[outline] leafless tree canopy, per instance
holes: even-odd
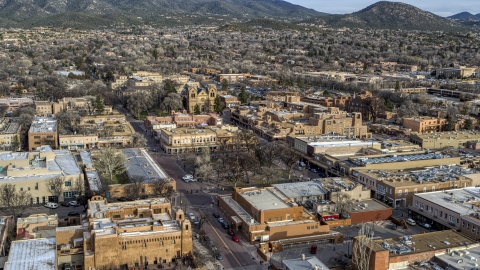
[[[145,192],[145,186],[144,188],[145,178],[141,176],[134,176],[129,179],[129,183],[125,185],[124,191],[125,193],[125,197],[132,199],[136,199],[141,197]]]
[[[11,184],[4,184],[0,186],[0,211],[7,215],[12,215],[16,217],[20,216],[31,204],[33,198],[30,192],[24,190],[22,191],[16,189],[15,185]]]
[[[52,196],[56,196],[57,198],[58,199],[66,189],[65,186],[65,178],[62,176],[55,176],[57,177],[50,178],[47,180],[45,184],[47,188],[52,195]]]
[[[97,152],[93,157],[95,168],[108,177],[108,183],[113,183],[113,176],[120,174],[126,171],[127,169],[125,166],[127,160],[125,155],[120,151],[116,149],[112,148],[104,148]]]
[[[373,243],[372,239],[374,234],[373,227],[368,224],[362,224],[357,237],[356,236],[353,242],[352,253],[352,264],[356,266],[358,270],[369,270],[370,259],[373,248],[372,250],[371,246]]]

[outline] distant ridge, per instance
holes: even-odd
[[[343,15],[332,15],[317,17],[318,18],[304,20],[303,22],[321,24],[328,27],[370,28],[383,29],[421,30],[438,31],[468,31],[470,28],[452,19],[442,17],[407,4],[399,2],[380,1],[354,13]]]
[[[156,24],[169,26],[174,25],[197,24],[224,24],[226,20],[236,19],[244,21],[254,19],[264,18],[293,21],[324,15],[323,13],[281,0],[141,0],[0,0],[0,27],[24,27],[47,26],[83,28],[96,28],[100,26],[107,26],[121,23],[126,24]]]

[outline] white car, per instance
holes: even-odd
[[[56,203],[51,202],[47,202],[45,205],[45,207],[49,208],[54,209],[58,208],[58,204]]]
[[[195,221],[196,219],[195,215],[192,213],[188,213],[189,217],[191,221]]]
[[[192,175],[188,174],[182,177],[182,179],[186,182],[196,182],[196,180]]]
[[[72,206],[79,206],[79,203],[76,201],[71,201],[68,203]]]

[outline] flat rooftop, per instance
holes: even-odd
[[[292,198],[304,196],[316,196],[328,194],[328,190],[324,188],[322,182],[312,181],[307,182],[297,182],[285,184],[276,184],[272,185],[289,198]]]
[[[215,132],[209,129],[205,128],[198,128],[182,127],[178,127],[180,128],[172,129],[162,129],[162,131],[168,135],[186,135],[199,134],[210,135],[214,136],[215,134]]]
[[[105,218],[104,217],[105,212],[113,210],[118,210],[124,207],[139,205],[163,204],[169,202],[164,198],[150,198],[148,199],[131,201],[107,203],[103,200],[99,201],[89,201],[88,209],[88,213],[91,217],[99,219]]]
[[[12,242],[7,262],[5,263],[4,270],[18,270],[22,269],[27,270],[31,269],[40,270],[57,270],[56,253],[56,245],[55,238],[40,238],[38,239],[21,240]]]
[[[268,187],[264,189],[253,189],[249,190],[247,189],[243,189],[239,193],[240,195],[259,211],[264,210],[269,210],[289,208],[291,207],[270,191]]]
[[[260,223],[258,222],[243,208],[234,200],[233,200],[232,196],[222,196],[222,198],[226,204],[227,203],[230,207],[231,209],[235,211],[236,215],[242,219],[247,223],[251,225],[259,225]]]
[[[363,200],[360,202],[354,202],[353,204],[353,208],[351,212],[363,212],[380,210],[385,209],[392,209],[388,206],[383,204],[378,201],[370,199],[366,199],[368,200]]]
[[[470,245],[466,247],[453,248],[449,254],[435,255],[436,260],[439,260],[454,269],[459,269],[457,270],[466,269],[477,269],[478,265],[477,261],[480,257],[480,248],[478,244]]]
[[[127,162],[126,166],[127,168],[127,175],[131,178],[136,176],[144,178],[146,182],[151,182],[162,179],[169,179],[169,177],[165,171],[156,163],[146,150],[143,150],[131,148],[123,149],[123,153],[127,156]]]
[[[473,240],[462,235],[452,230],[447,230],[435,232],[425,233],[408,236],[406,242],[404,236],[394,238],[379,240],[373,240],[373,247],[374,251],[391,250],[390,257],[391,257],[421,253],[438,249],[462,247],[468,244],[474,244]],[[392,251],[398,251],[395,253]]]
[[[472,131],[452,131],[448,132],[426,133],[419,133],[415,132],[411,134],[424,140],[429,140],[427,139],[433,140],[437,139],[444,140],[463,140],[468,139],[473,141],[474,140],[479,140],[480,138],[480,132]]]
[[[329,177],[327,178],[320,178],[314,179],[314,181],[320,183],[324,189],[331,191],[338,191],[342,189],[349,190],[350,190],[356,187],[359,183],[355,181],[353,181],[348,178],[333,177]]]
[[[465,168],[458,165],[443,165],[439,166],[433,166],[418,168],[409,169],[391,170],[358,170],[362,173],[378,179],[397,180],[401,180],[401,182],[415,182],[419,184],[426,182],[438,183],[439,182],[447,182],[451,181],[456,180],[464,176],[467,177],[477,174],[477,171],[474,169]]]
[[[57,123],[56,122],[56,118],[54,117],[44,117],[36,116],[31,125],[30,128],[29,132],[34,133],[55,132],[56,130]]]
[[[430,192],[424,193],[418,193],[413,196],[415,196],[423,199],[432,203],[432,205],[438,205],[441,207],[448,209],[461,215],[477,214],[475,213],[479,209],[475,206],[480,203],[480,188],[476,187],[466,187],[466,188],[441,191]]]
[[[317,257],[313,256],[314,257],[305,257],[305,260],[302,260],[302,258],[292,259],[286,260],[282,260],[283,264],[290,269],[301,270],[308,270],[315,269],[316,266],[319,270],[327,270],[329,269],[324,263],[320,261]]]
[[[391,163],[396,162],[416,161],[419,160],[427,160],[438,159],[449,158],[452,156],[434,153],[414,153],[416,154],[393,155],[389,155],[377,157],[361,157],[349,158],[350,162],[358,166],[363,166],[371,164]]]

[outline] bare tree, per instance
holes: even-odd
[[[201,155],[197,156],[195,160],[195,177],[200,177],[203,181],[204,179],[208,180],[210,175],[211,175],[213,169],[212,165],[211,156],[211,152],[209,148],[205,147],[206,148],[202,148],[202,152]]]
[[[142,147],[146,146],[147,144],[147,139],[141,134],[137,132],[131,135],[131,147],[135,148]]]
[[[101,173],[109,176],[109,183],[113,183],[113,176],[124,172],[128,169],[125,166],[126,161],[126,156],[122,152],[117,150],[113,148],[102,148],[97,154],[93,156],[95,166]]]
[[[288,179],[292,178],[291,177],[291,174],[293,170],[293,166],[299,161],[301,157],[295,150],[291,148],[286,145],[282,145],[282,151],[280,152],[279,159],[285,164],[286,168],[285,168],[288,173]]]
[[[65,189],[65,178],[62,176],[55,176],[57,177],[50,178],[47,180],[45,184],[47,188],[52,195],[52,196],[56,197],[55,203],[56,202],[58,202],[58,199],[62,194]]]
[[[354,238],[352,249],[352,264],[359,270],[369,270],[370,258],[371,257],[373,241],[372,240],[374,232],[373,227],[368,225],[369,224],[362,224],[357,237]]]
[[[125,197],[129,198],[130,199],[136,199],[141,197],[144,193],[145,188],[144,187],[145,178],[142,176],[134,176],[129,179],[129,183],[125,186],[124,193],[125,191]]]
[[[172,186],[167,179],[158,179],[152,183],[153,187],[153,192],[154,196],[158,197],[162,197],[169,198],[172,194],[174,191],[173,187]]]
[[[0,186],[0,204],[1,206],[0,211],[8,215],[12,215],[18,217],[22,215],[25,210],[29,207],[32,202],[32,196],[30,192],[23,190],[17,191],[14,184],[4,184]]]
[[[200,209],[200,213],[198,217],[198,230],[200,231],[205,223],[208,219],[208,214],[201,210]]]

